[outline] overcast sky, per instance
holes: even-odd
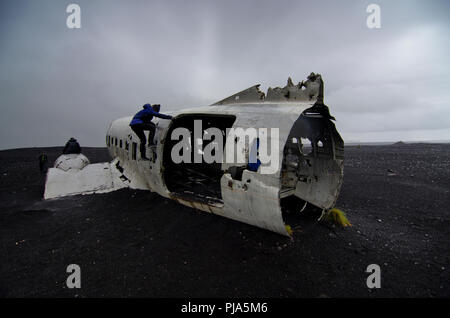
[[[450,50],[449,27],[450,1],[344,1],[264,1],[258,0],[220,1],[180,0],[148,1],[31,1],[1,0],[0,5],[0,149],[62,145],[73,135],[85,146],[103,146],[108,123],[117,118],[134,114],[146,102],[162,104],[162,111],[207,105],[257,83],[265,90],[270,86],[284,86],[289,75],[296,82],[303,80],[311,72],[321,73],[325,83],[325,101],[336,118],[336,126],[346,141],[450,140]],[[66,8],[71,2],[81,6],[81,29],[68,29]],[[368,29],[366,8],[372,2],[381,6],[381,29]]]

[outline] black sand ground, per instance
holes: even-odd
[[[44,150],[52,163],[62,148],[21,149],[0,151],[0,296],[151,296],[164,297],[168,296],[305,297],[367,297],[450,297],[450,144],[417,144],[408,145],[347,147],[344,182],[337,206],[346,211],[353,227],[344,229],[333,228],[314,221],[307,221],[293,240],[250,226],[213,215],[198,212],[149,192],[124,189],[110,194],[71,197],[42,202],[44,178],[39,174],[37,156]],[[81,266],[82,289],[68,289],[65,282],[67,277],[66,268],[71,262]],[[381,265],[381,289],[369,290],[366,286],[367,266],[373,263]],[[104,148],[85,148],[84,153],[94,162],[106,161],[110,158]],[[388,176],[388,168],[396,174]]]

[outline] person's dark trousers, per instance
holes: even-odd
[[[40,156],[39,159],[39,164],[40,172],[42,173],[46,173],[48,169],[47,160],[47,156]]]
[[[47,161],[43,162],[40,162],[39,165],[40,171],[41,173],[45,173],[49,170],[48,169]]]
[[[136,133],[140,140],[140,147],[141,157],[146,158],[146,153],[145,149],[146,141],[146,137],[144,132],[145,130],[149,130],[149,145],[152,145],[155,131],[155,124],[151,122],[150,123],[146,123],[131,125],[131,129]]]

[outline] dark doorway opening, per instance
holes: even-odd
[[[163,155],[163,164],[164,168],[163,177],[167,188],[173,196],[192,201],[198,201],[206,203],[222,203],[220,180],[223,174],[221,167],[222,159],[219,162],[207,163],[203,157],[200,163],[194,163],[194,142],[196,142],[194,135],[194,124],[196,120],[200,120],[202,125],[202,136],[208,128],[217,128],[221,130],[222,147],[225,147],[227,128],[232,128],[236,116],[226,115],[190,114],[179,116],[174,119],[170,128],[166,136]],[[171,156],[173,147],[181,141],[179,140],[171,140],[172,132],[178,128],[185,128],[189,131],[190,139],[190,162],[175,163]],[[217,142],[214,137],[212,140],[203,140],[202,152],[209,143]]]

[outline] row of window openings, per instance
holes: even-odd
[[[116,147],[119,146],[122,150],[122,139],[119,140],[117,137],[112,137],[108,135],[107,138],[107,143],[108,147],[112,145]],[[132,146],[132,160],[136,160],[137,147],[137,143],[133,141]],[[307,140],[303,138],[302,137],[300,142],[305,146],[307,147],[309,146]],[[129,143],[127,140],[125,143],[125,150],[128,151],[129,149]],[[323,143],[319,140],[317,144],[319,148],[323,147]],[[297,143],[300,141],[296,138],[293,138],[292,141],[293,143]]]
[[[118,147],[122,149],[123,146],[122,139],[119,140],[117,137],[112,137],[108,135],[107,138],[107,143],[108,147],[113,146]],[[136,142],[132,142],[132,160],[136,160],[137,158],[137,144]],[[125,150],[128,151],[129,149],[129,142],[127,141],[125,141]]]

